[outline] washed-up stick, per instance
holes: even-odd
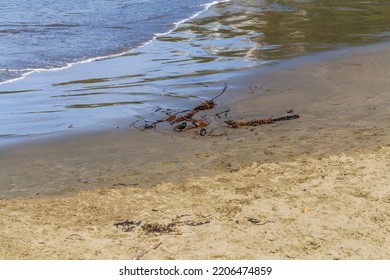
[[[283,121],[291,120],[299,118],[299,115],[292,115],[290,116],[285,116],[277,118],[274,119],[270,118],[257,119],[249,121],[241,121],[229,120],[224,122],[230,127],[233,128],[237,128],[245,126],[257,126],[265,124],[271,124],[276,122]]]
[[[203,128],[203,129],[198,135],[205,136],[207,132],[204,128],[209,125],[209,123],[203,118],[197,119],[193,117],[200,111],[213,109],[216,105],[214,100],[224,94],[227,88],[227,85],[225,81],[225,85],[221,92],[213,98],[205,101],[193,108],[193,109],[175,113],[171,111],[166,112],[166,117],[158,120],[152,123],[146,124],[143,127],[144,130],[149,129],[156,129],[157,124],[161,122],[168,122],[172,125],[177,124],[173,127],[176,132],[180,132],[189,130],[197,128]],[[276,122],[283,121],[291,120],[299,118],[299,115],[290,115],[277,118],[268,118],[256,119],[248,121],[244,121],[228,120],[224,122],[231,128],[237,128],[247,126],[257,126],[265,124],[271,124]],[[223,113],[227,118],[227,114],[231,110],[227,110],[214,115],[220,119]],[[292,113],[294,111],[289,109],[288,113]],[[253,91],[251,87],[249,88]],[[135,123],[131,124],[134,125]]]
[[[288,115],[290,116],[279,117],[281,118],[272,119],[274,123],[275,122],[282,121],[293,120],[299,118],[299,115]]]
[[[145,250],[138,253],[134,256],[133,260],[138,260],[148,253],[153,250],[156,250],[162,243],[162,241],[160,241],[156,243],[151,245],[150,247]]]

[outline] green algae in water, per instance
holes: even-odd
[[[376,1],[349,1],[345,0],[331,1],[302,0],[298,1],[258,1],[250,0],[244,1],[234,0],[227,3],[221,3],[206,16],[200,17],[182,25],[177,31],[169,35],[158,39],[162,41],[177,42],[197,42],[197,46],[201,48],[214,57],[230,58],[245,57],[266,60],[278,59],[323,50],[367,43],[371,43],[390,38],[390,2],[382,0]]]

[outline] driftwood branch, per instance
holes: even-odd
[[[191,110],[186,110],[175,114],[171,112],[166,113],[167,117],[158,120],[154,122],[149,124],[145,124],[143,128],[144,130],[149,129],[155,129],[158,123],[164,122],[168,122],[173,124],[184,122],[189,122],[193,124],[189,126],[185,123],[179,125],[175,127],[175,131],[180,131],[187,130],[195,128],[199,128],[207,126],[209,124],[203,119],[194,119],[194,115],[201,111],[205,110],[209,110],[214,108],[216,104],[214,100],[224,94],[227,88],[226,82],[223,82],[226,84],[222,90],[218,95],[211,99],[203,102]],[[181,113],[186,113],[183,115],[178,115]]]
[[[148,123],[143,126],[143,130],[152,129],[156,129],[158,123],[167,122],[174,126],[174,130],[177,132],[188,131],[188,130],[200,128],[201,130],[194,133],[201,136],[209,135],[211,137],[211,133],[208,134],[205,128],[210,124],[202,117],[195,119],[195,115],[201,111],[208,110],[215,108],[216,104],[214,100],[216,99],[226,92],[228,87],[226,82],[224,82],[225,85],[220,93],[213,98],[203,102],[192,109],[179,112],[169,111],[166,112],[166,117],[163,118],[151,123]],[[293,120],[299,118],[299,115],[290,115],[277,118],[268,118],[256,119],[247,121],[228,120],[224,122],[231,128],[236,128],[248,126],[257,126],[265,124],[270,124],[281,121]],[[230,109],[215,114],[216,118],[221,118],[223,114],[226,118]],[[287,113],[291,114],[294,110],[289,110]],[[130,125],[135,127],[136,121]],[[250,87],[249,88],[253,94],[254,90]]]
[[[241,121],[229,120],[224,122],[230,127],[233,128],[237,128],[247,126],[257,126],[265,124],[271,124],[276,122],[283,121],[291,120],[299,118],[299,115],[293,115],[289,116],[285,116],[277,118],[269,118],[257,119],[249,121]]]

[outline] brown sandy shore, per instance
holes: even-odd
[[[390,259],[390,49],[388,44],[346,50],[297,60],[255,72],[228,83],[229,89],[218,101],[215,109],[202,113],[210,123],[207,136],[195,135],[195,131],[177,132],[161,128],[147,131],[118,130],[110,133],[100,133],[0,150],[0,259],[281,259]],[[290,109],[300,115],[299,119],[254,127],[231,129],[223,123],[228,119],[246,119],[283,116]],[[218,118],[214,114],[230,109],[226,117]]]

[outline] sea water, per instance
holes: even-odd
[[[2,0],[0,7],[0,82],[6,81],[20,77],[35,70],[61,68],[77,62],[104,56],[116,55],[139,46],[152,39],[155,34],[167,32],[173,28],[177,22],[190,17],[203,10],[210,0],[197,1],[185,0],[100,0],[89,1],[69,0]]]
[[[388,1],[298,1],[234,0],[229,1],[137,0],[56,1],[52,0],[1,0],[0,12],[0,143],[32,138],[38,135],[50,135],[62,132],[124,126],[138,120],[152,118],[154,113],[170,109],[186,108],[218,93],[231,76],[238,75],[241,70],[277,62],[289,57],[312,52],[388,39],[390,34],[390,6]]]

